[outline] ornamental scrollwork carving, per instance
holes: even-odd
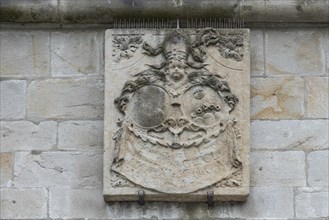
[[[142,46],[145,55],[152,57],[160,56],[164,58],[163,62],[148,64],[148,68],[136,74],[124,84],[120,96],[114,100],[115,105],[122,114],[122,118],[117,121],[118,128],[112,137],[115,143],[113,160],[111,169],[114,174],[120,176],[119,180],[113,181],[112,186],[117,187],[121,185],[132,184],[152,190],[167,193],[187,193],[210,187],[240,187],[242,164],[238,156],[240,135],[235,125],[237,121],[231,114],[239,102],[238,96],[234,95],[227,81],[218,73],[214,73],[207,70],[206,55],[205,47],[216,47],[224,58],[230,58],[240,62],[243,58],[243,45],[240,35],[223,35],[214,29],[206,29],[199,32],[193,42],[183,30],[174,30],[167,36],[161,44],[154,48],[145,41]],[[115,42],[120,42],[120,51],[122,52],[141,44],[142,39],[132,38],[116,38]],[[139,176],[140,172],[147,172],[143,177]],[[122,178],[128,182],[122,182]]]
[[[243,35],[242,33],[236,34],[221,34],[217,29],[211,28],[206,28],[208,29],[203,29],[198,32],[197,39],[195,43],[194,43],[192,47],[194,48],[198,48],[201,46],[208,47],[213,46],[217,48],[221,55],[225,58],[233,59],[237,61],[242,61],[243,59],[243,52],[244,54],[243,47]]]

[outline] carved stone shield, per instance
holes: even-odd
[[[214,193],[214,200],[245,200],[249,192],[249,164],[248,160],[249,144],[249,80],[250,76],[249,63],[249,31],[245,29],[218,29],[209,28],[200,30],[188,29],[148,30],[107,30],[105,42],[105,82],[104,145],[104,196],[107,201],[137,201],[138,192],[144,191],[146,200],[155,201],[206,201],[208,192]]]

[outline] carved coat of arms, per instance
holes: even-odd
[[[213,191],[216,200],[245,200],[249,190],[249,169],[248,165],[249,135],[249,39],[248,30],[224,30],[208,28],[200,30],[111,30],[107,32],[106,69],[105,116],[104,193],[106,200],[136,200],[133,195],[139,190],[145,190],[147,197],[151,200],[176,201],[196,201],[205,199],[206,192]]]

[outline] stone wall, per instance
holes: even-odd
[[[148,19],[152,18],[173,19],[179,18],[183,19],[190,18],[242,18],[247,22],[275,22],[273,23],[282,22],[328,23],[328,12],[329,14],[328,0],[219,0],[158,0],[154,1],[136,0],[113,0],[109,1],[101,0],[79,0],[79,2],[70,0],[0,0],[0,22],[37,23],[46,22],[56,24],[102,24],[113,25],[114,18],[135,18]]]
[[[329,28],[251,28],[251,152],[250,156],[251,170],[251,193],[246,203],[216,203],[212,209],[204,203],[180,203],[154,202],[141,206],[135,202],[105,203],[102,194],[102,179],[104,84],[104,28],[65,29],[19,28],[6,27],[1,29],[1,177],[1,219],[74,219],[78,218],[93,219],[254,219],[325,219],[329,217],[328,192],[328,116]]]

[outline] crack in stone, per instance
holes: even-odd
[[[50,51],[59,57],[57,58],[59,58],[64,62],[68,64],[72,67],[77,71],[82,74],[89,74],[86,72],[80,71],[82,70],[70,62],[66,59],[64,58],[56,52],[52,50]]]
[[[48,170],[53,170],[59,173],[63,173],[64,171],[64,169],[63,168],[59,166],[51,167],[47,167],[43,165],[42,165],[40,161],[34,160],[33,162],[37,163],[41,168]]]

